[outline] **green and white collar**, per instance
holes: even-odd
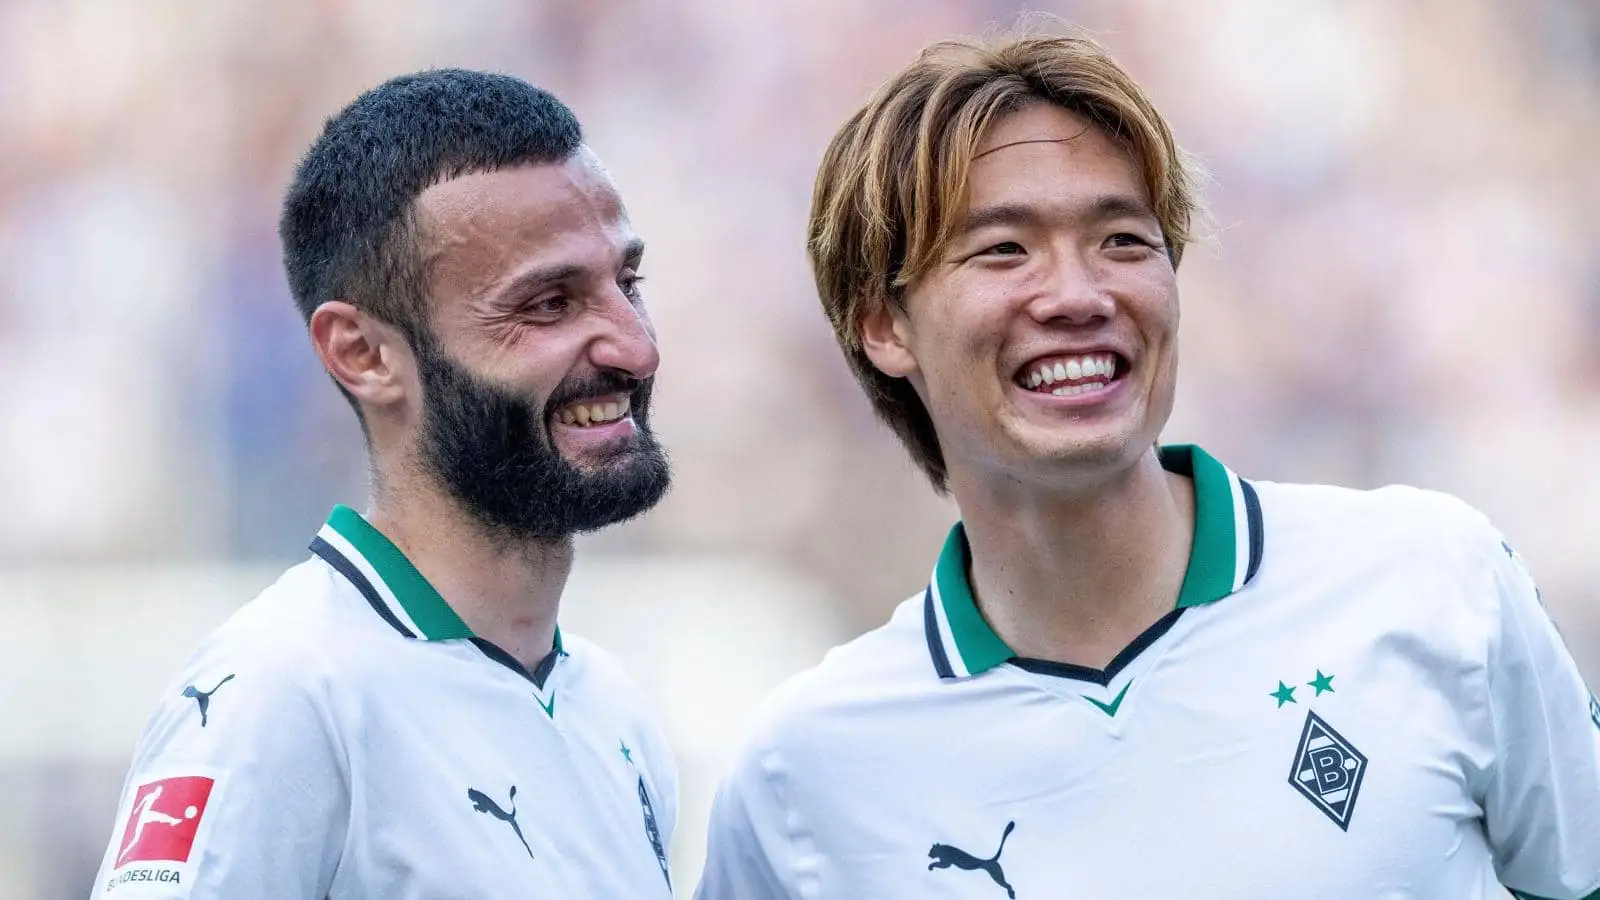
[[[1166,470],[1192,478],[1195,484],[1195,527],[1189,562],[1176,605],[1178,609],[1212,603],[1239,590],[1255,576],[1263,553],[1263,529],[1259,502],[1253,487],[1195,445],[1172,445],[1159,448],[1159,461]],[[959,678],[980,674],[1018,656],[989,626],[976,605],[968,578],[970,550],[961,522],[952,527],[925,595],[924,624],[932,662],[941,678]]]
[[[351,582],[385,621],[406,637],[431,641],[473,639],[474,633],[396,545],[354,510],[339,504],[333,510],[309,548]],[[555,630],[554,649],[558,655],[563,652],[559,627]]]

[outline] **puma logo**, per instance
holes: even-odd
[[[934,861],[929,864],[929,870],[954,867],[959,869],[971,871],[981,870],[987,872],[997,885],[1005,889],[1010,900],[1015,900],[1016,894],[1012,887],[1005,879],[1003,870],[999,862],[1006,840],[1014,829],[1014,820],[1005,826],[999,846],[994,855],[987,859],[980,859],[961,849],[951,845],[936,843],[930,848],[929,857]]]
[[[225,677],[214,687],[209,691],[201,691],[192,684],[186,686],[181,695],[196,701],[201,718],[202,727],[206,727],[211,696],[225,684],[234,678],[235,674],[230,674]]]
[[[515,800],[517,789],[513,784],[509,792],[510,812],[501,809],[497,803],[482,792],[472,788],[467,791],[468,799],[472,802],[474,811],[488,814],[495,818],[508,823],[514,831],[532,859],[533,855],[516,819],[516,809]]]

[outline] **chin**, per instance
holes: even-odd
[[[1026,441],[1021,449],[1025,457],[1045,465],[1052,471],[1065,474],[1110,474],[1133,466],[1154,446],[1155,436],[1120,431],[1078,435],[1067,438],[1058,434],[1044,440]]]

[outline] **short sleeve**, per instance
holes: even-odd
[[[336,739],[325,684],[314,661],[267,641],[252,644],[214,639],[193,658],[182,678],[164,696],[150,718],[136,748],[109,843],[90,897],[123,900],[321,900],[328,894],[346,837],[349,803],[346,758]]]
[[[1500,880],[1518,896],[1532,900],[1589,900],[1600,897],[1600,709],[1584,682],[1520,557],[1495,534],[1485,537],[1482,550],[1497,602],[1488,655],[1489,703],[1494,734],[1494,761],[1483,799],[1487,832]]]
[[[768,769],[773,760],[771,753],[752,747],[717,791],[710,818],[706,860],[695,900],[799,900],[812,895],[786,876],[794,870],[789,859],[793,844],[791,829],[793,819],[772,783]]]

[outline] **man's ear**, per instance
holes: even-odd
[[[405,367],[410,365],[411,355],[399,330],[367,315],[347,301],[335,300],[324,303],[314,311],[309,324],[309,332],[314,349],[326,369],[336,382],[366,407],[383,407],[402,400],[406,391]]]
[[[917,362],[910,349],[911,325],[904,311],[891,300],[878,305],[863,314],[857,325],[865,353],[874,366],[888,376],[906,378],[917,372]]]

